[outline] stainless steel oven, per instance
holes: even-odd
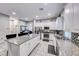
[[[44,33],[43,37],[45,38],[49,38],[49,34],[48,33]]]

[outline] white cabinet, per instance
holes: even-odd
[[[77,4],[73,4],[73,8],[74,12],[72,23],[72,31],[74,32],[78,32],[79,34],[79,4],[75,3]]]
[[[8,43],[9,45],[9,53],[8,51],[9,54],[7,55],[12,56],[28,56],[36,46],[40,41],[40,36],[39,35],[35,37],[30,39],[30,40],[23,43],[19,45],[14,44],[12,43]],[[27,38],[26,37],[26,39],[27,39]]]
[[[42,27],[43,30],[44,28],[45,27],[49,27],[51,31],[52,30],[56,29],[56,20],[54,18],[51,22],[50,19],[40,22],[36,22],[34,26],[37,27]]]
[[[77,3],[73,4],[67,4],[64,11],[64,30],[66,31],[75,32],[79,32],[79,4],[75,4]]]
[[[30,47],[29,42],[26,42],[24,43],[20,46],[20,54],[21,56],[25,56],[29,54],[28,51],[29,53],[29,45]]]
[[[0,51],[0,56],[7,56],[7,50],[5,48],[4,50]]]
[[[40,41],[40,36],[36,36],[38,37],[35,37],[21,45],[20,52],[21,50],[20,55],[22,56],[29,55],[36,46]],[[21,54],[21,52],[22,52],[22,53]]]
[[[29,44],[28,53],[29,56],[29,53],[33,52],[32,51],[40,41],[40,36],[36,36],[38,37],[34,37],[32,40],[28,41]]]
[[[7,56],[8,46],[6,42],[5,41],[1,43],[0,44],[0,56]]]
[[[67,31],[72,31],[72,23],[74,14],[73,5],[74,4],[67,4],[64,11],[64,30]]]
[[[8,56],[19,56],[20,55],[20,51],[19,53],[20,49],[20,46],[18,45],[13,44],[9,43],[8,44],[9,48],[8,49]]]

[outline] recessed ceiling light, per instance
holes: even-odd
[[[37,19],[39,19],[39,16],[34,17]]]
[[[39,18],[39,16],[36,16],[36,18]]]
[[[16,15],[16,12],[12,12],[13,15]]]
[[[51,16],[51,13],[48,13],[48,16]]]

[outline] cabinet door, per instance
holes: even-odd
[[[29,48],[30,52],[33,50],[38,42],[36,38],[38,37],[36,37],[32,39],[29,41]]]
[[[29,42],[27,42],[23,43],[20,47],[20,55],[23,56],[27,56],[29,53]]]
[[[28,48],[29,52],[29,53],[34,49],[39,42],[40,41],[40,37],[38,37],[40,36],[36,37],[30,40],[29,43],[29,50]]]
[[[73,13],[74,9],[73,11],[73,5],[71,4],[67,4],[69,5],[66,5],[64,12],[64,30],[67,31],[72,31],[72,26],[73,28],[72,24],[74,12]]]
[[[79,32],[79,4],[75,3],[77,4],[73,4],[74,12],[74,17],[72,23],[72,31],[75,32]]]
[[[11,56],[20,56],[20,50],[19,46],[14,44],[8,43],[9,48],[8,51],[8,55]]]
[[[78,33],[79,31],[79,4],[77,3],[73,3],[75,4],[69,4],[65,7],[64,18],[64,29],[65,31],[76,32]]]

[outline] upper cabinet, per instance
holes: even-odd
[[[67,31],[71,31],[72,29],[72,23],[74,12],[72,4],[68,4],[65,6],[64,13],[64,30]]]
[[[56,19],[51,20],[49,19],[47,20],[44,21],[44,20],[40,22],[35,22],[34,27],[42,27],[43,30],[44,28],[45,27],[49,27],[51,31],[52,30],[55,30],[56,28]]]
[[[67,4],[65,7],[64,12],[64,30],[66,31],[75,32],[79,32],[79,4],[73,4],[75,3],[71,4]]]
[[[75,32],[79,32],[79,4],[75,3],[77,4],[73,4],[74,15],[73,15],[72,28],[73,30],[71,31]]]

